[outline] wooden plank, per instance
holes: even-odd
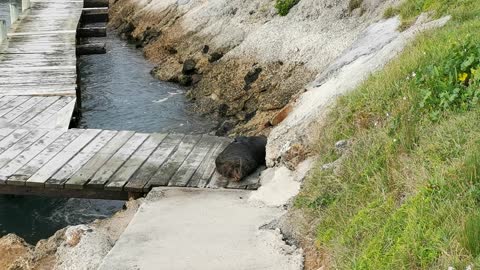
[[[82,150],[72,159],[67,163],[53,176],[46,182],[46,187],[63,187],[64,183],[76,172],[91,158],[107,144],[117,133],[117,131],[104,130],[89,144]]]
[[[59,30],[55,31],[48,31],[28,32],[18,32],[8,33],[7,35],[8,37],[21,36],[47,36],[54,35],[71,34],[75,34],[76,32],[76,30]]]
[[[56,96],[58,97],[45,97],[38,103],[34,106],[33,106],[28,109],[23,113],[16,118],[11,121],[12,122],[19,125],[23,125],[24,124],[36,116],[41,112],[43,111],[52,104],[60,98],[60,97]]]
[[[206,187],[209,188],[216,189],[220,188],[224,188],[228,185],[229,179],[221,175],[216,171],[215,171],[210,181],[207,185]]]
[[[64,149],[68,144],[82,134],[82,130],[75,129],[62,134],[57,140],[48,146],[40,153],[23,166],[17,171],[13,174],[7,179],[7,185],[25,185],[25,181],[32,175],[40,169],[46,163]]]
[[[92,140],[101,132],[97,129],[87,129],[79,136],[68,145],[59,153],[49,161],[35,173],[26,181],[26,186],[44,186],[46,181],[53,175],[67,162],[72,158],[79,152]]]
[[[84,188],[84,186],[98,170],[99,168],[103,166],[118,149],[125,144],[125,142],[133,136],[134,132],[132,131],[120,131],[113,139],[109,141],[107,145],[104,147],[97,153],[79,170],[65,183],[65,188],[78,189]]]
[[[170,186],[177,186],[182,187],[186,186],[189,181],[210,150],[215,144],[215,140],[216,138],[212,136],[204,135],[200,141],[195,147],[177,171],[173,176],[171,180],[168,184]]]
[[[166,186],[170,180],[177,170],[182,164],[187,157],[201,138],[201,136],[195,135],[186,135],[182,141],[179,145],[176,151],[159,169],[153,176],[149,181],[145,187],[147,189],[158,186]]]
[[[99,190],[95,189],[89,190],[88,189],[84,190],[64,189],[59,192],[59,190],[55,188],[43,188],[24,186],[0,185],[0,194],[6,194],[10,195],[12,194],[19,195],[32,196],[53,197],[76,198],[96,199],[117,200],[127,200],[133,195],[139,197],[143,194],[133,194],[121,191],[111,191]]]
[[[1,140],[10,134],[14,131],[14,129],[6,128],[0,128],[0,140]]]
[[[194,187],[205,188],[209,182],[215,170],[215,160],[219,153],[222,152],[231,141],[230,139],[222,138],[218,138],[217,144],[213,147],[211,149],[192,177],[190,181],[187,186],[190,187]]]
[[[2,96],[0,99],[0,108],[1,108],[11,102],[11,100],[15,99],[17,97],[11,96]]]
[[[29,131],[25,129],[16,129],[10,134],[4,138],[0,141],[0,153],[2,153],[13,145],[19,140],[29,133]]]
[[[33,106],[34,106],[44,99],[43,97],[33,97],[28,100],[17,107],[1,117],[5,120],[9,122],[10,122],[29,109]]]
[[[6,104],[3,104],[0,108],[0,117],[11,111],[18,106],[29,100],[32,97],[26,96],[23,96],[19,97],[14,97],[16,98],[10,101]]]
[[[49,107],[40,113],[35,117],[26,123],[25,124],[26,127],[40,127],[41,124],[47,121],[62,110],[65,107],[70,103],[74,103],[76,99],[67,97],[62,97]]]
[[[110,180],[105,186],[105,190],[122,190],[124,185],[127,183],[130,178],[138,169],[149,157],[152,153],[166,137],[166,134],[160,134],[152,134],[123,165],[118,170],[110,179]]]
[[[11,176],[18,170],[26,164],[53,142],[64,133],[66,133],[62,130],[54,130],[49,132],[43,137],[28,148],[9,163],[0,169],[0,184],[5,184],[6,180]]]
[[[68,129],[76,104],[76,98],[72,98],[72,100],[66,105],[61,109],[59,110],[50,117],[40,124],[39,123],[39,127],[49,129],[61,128]]]
[[[151,178],[157,171],[159,168],[176,149],[179,144],[183,139],[184,135],[178,134],[169,134],[141,167],[137,171],[131,178],[125,186],[124,189],[130,192],[142,192],[145,186]]]
[[[46,133],[46,131],[38,130],[33,130],[23,137],[10,147],[0,154],[0,168],[4,166],[12,160],[16,158],[17,156],[40,138]]]
[[[149,134],[137,133],[132,136],[95,174],[87,185],[87,187],[92,188],[103,188],[110,178],[126,161],[143,143],[149,136]]]

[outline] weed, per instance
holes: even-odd
[[[453,18],[445,27],[422,34],[383,70],[373,75],[356,90],[340,98],[319,130],[317,150],[319,159],[317,167],[308,179],[294,204],[317,220],[317,247],[328,255],[329,269],[446,269],[451,266],[457,269],[465,269],[467,265],[480,264],[480,214],[477,209],[480,205],[480,118],[479,93],[480,37],[474,35],[480,28],[480,0],[407,0],[396,9],[388,11],[385,15],[399,14],[406,28],[421,12],[429,12],[434,17],[450,14]],[[337,140],[350,138],[353,143],[348,155],[342,159],[342,165],[336,172],[320,170],[321,165],[336,159],[334,145]]]
[[[286,16],[289,12],[291,8],[297,4],[301,0],[276,0],[275,8],[277,9],[278,14],[282,16]]]

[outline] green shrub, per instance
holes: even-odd
[[[275,8],[277,9],[279,15],[284,16],[286,16],[289,12],[292,7],[296,5],[299,1],[300,0],[276,0]]]
[[[455,44],[451,47],[449,55],[440,62],[428,66],[417,73],[412,74],[423,96],[420,106],[429,113],[432,120],[437,120],[442,113],[446,111],[466,111],[478,105],[480,96],[480,44],[474,41],[470,38],[466,36],[465,40]]]
[[[383,17],[386,19],[391,18],[399,14],[399,10],[398,9],[391,6],[392,7],[388,7],[384,12]]]

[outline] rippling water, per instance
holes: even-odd
[[[212,130],[214,123],[192,114],[186,109],[185,102],[184,90],[178,86],[170,83],[162,82],[152,77],[149,73],[153,66],[145,60],[140,50],[135,49],[135,47],[117,38],[115,33],[109,33],[107,41],[107,54],[101,55],[82,56],[79,61],[82,80],[82,118],[80,126],[85,128],[124,129],[148,132],[206,133]],[[104,38],[95,40],[106,42]]]
[[[133,47],[118,39],[114,33],[109,33],[109,37],[101,40],[108,43],[108,54],[102,55],[82,56],[79,61],[82,80],[81,86],[82,92],[82,116],[79,127],[90,128],[132,130],[144,132],[167,132],[202,133],[210,131],[213,127],[213,123],[207,120],[193,115],[186,110],[184,93],[183,89],[175,85],[158,81],[149,75],[149,71],[153,66],[143,59],[142,53]],[[0,196],[0,236],[10,233],[14,233],[33,243],[50,236],[59,229],[69,225],[88,223],[98,218],[104,218],[110,216],[123,207],[123,202],[116,201],[74,199],[57,199],[37,197],[22,197]],[[8,18],[8,1],[0,0],[0,19]]]

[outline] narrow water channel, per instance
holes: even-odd
[[[145,132],[207,133],[214,127],[214,123],[192,114],[187,110],[183,89],[173,84],[161,82],[150,76],[149,72],[153,66],[144,59],[142,53],[133,46],[119,39],[115,33],[109,33],[107,37],[100,40],[107,43],[108,54],[102,55],[82,56],[79,60],[81,78],[82,102],[82,117],[78,128],[91,128],[123,130],[131,130]],[[15,233],[30,243],[34,244],[41,239],[47,238],[59,229],[69,225],[89,223],[96,219],[108,217],[121,209],[124,203],[120,201],[45,198],[39,197],[22,197],[0,196],[0,237],[9,233]],[[0,0],[0,19],[8,19],[8,6],[9,0]]]

